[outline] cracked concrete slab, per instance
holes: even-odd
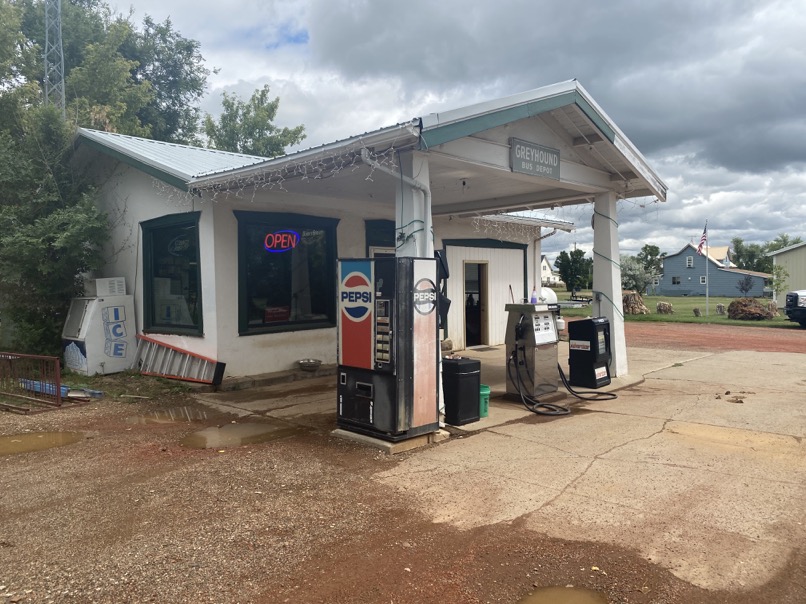
[[[505,354],[502,348],[471,353],[482,360],[482,380],[492,391],[489,417],[454,430],[454,436],[444,443],[404,454],[393,468],[375,475],[374,480],[415,499],[434,522],[451,524],[461,529],[519,521],[522,528],[565,539],[609,543],[632,548],[686,580],[707,589],[753,587],[764,583],[783,567],[791,553],[806,541],[806,402],[802,401],[806,378],[802,354],[742,352],[717,353],[630,348],[630,376],[616,379],[604,390],[619,391],[617,400],[575,402],[571,416],[537,420],[521,405],[500,398],[505,391]],[[242,413],[284,418],[301,424],[332,413],[335,424],[335,380],[332,376],[303,383],[282,384],[250,391],[199,395],[204,403]],[[560,364],[567,362],[567,342],[560,342]]]
[[[564,539],[597,541],[630,547],[694,584],[711,589],[759,586],[775,574],[806,537],[806,446],[802,438],[806,425],[806,403],[800,400],[804,375],[802,354],[715,353],[651,352],[646,364],[630,364],[641,369],[646,380],[620,391],[618,400],[581,403],[570,416],[541,422],[524,421],[490,426],[480,433],[413,455],[375,478],[392,488],[415,494],[436,521],[464,528],[523,520],[525,528]]]

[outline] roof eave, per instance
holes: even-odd
[[[297,152],[270,159],[255,165],[237,169],[222,173],[190,179],[187,186],[192,189],[198,189],[220,185],[233,181],[240,181],[314,160],[324,158],[336,156],[359,144],[363,148],[402,142],[401,146],[416,144],[419,137],[419,118],[407,123],[399,124],[372,132]]]
[[[471,135],[512,122],[546,113],[570,105],[575,105],[599,131],[603,137],[632,169],[642,183],[647,194],[653,195],[660,201],[666,201],[668,188],[651,168],[646,160],[632,143],[593,99],[579,82],[571,80],[502,99],[422,117],[423,129],[421,140],[425,148],[431,147]]]
[[[188,183],[190,179],[189,174],[167,169],[164,165],[138,154],[132,154],[113,141],[106,140],[102,141],[96,139],[91,132],[80,127],[78,133],[79,141],[85,143],[90,147],[141,171],[161,181],[184,191],[189,191]]]

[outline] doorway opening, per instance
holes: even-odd
[[[465,262],[464,267],[465,328],[465,347],[487,345],[489,341],[487,309],[488,276],[487,263]]]

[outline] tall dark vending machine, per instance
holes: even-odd
[[[370,259],[344,259],[339,262],[338,364],[338,395],[337,424],[344,429],[391,441],[398,441],[438,430],[438,370],[439,352],[437,298],[437,260],[424,258],[395,257]]]
[[[569,345],[569,385],[574,386],[592,388],[597,388],[611,384],[611,379],[609,365],[611,360],[610,329],[609,321],[605,316],[573,321],[568,323]]]

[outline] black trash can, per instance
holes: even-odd
[[[442,362],[442,382],[445,407],[445,422],[450,425],[459,426],[480,420],[480,360],[465,358],[444,358]]]

